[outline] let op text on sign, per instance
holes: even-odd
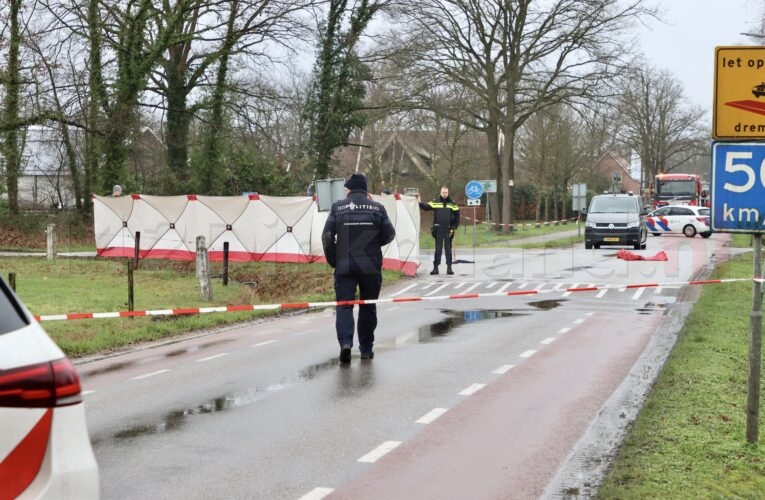
[[[765,138],[765,47],[715,47],[715,74],[713,116],[713,136],[717,139],[758,139]]]
[[[765,142],[712,142],[712,195],[711,218],[712,230],[722,232],[765,233]]]

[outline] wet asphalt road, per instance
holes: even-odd
[[[380,305],[375,360],[361,361],[355,349],[351,366],[338,366],[333,310],[318,311],[248,325],[80,364],[91,436],[101,472],[103,498],[266,498],[271,499],[334,498],[539,498],[603,405],[622,381],[680,296],[681,285],[631,289],[622,285],[651,282],[679,283],[700,275],[712,259],[725,253],[720,234],[709,239],[651,238],[643,256],[666,250],[669,262],[630,262],[614,259],[615,250],[505,251],[460,252],[458,258],[476,262],[456,264],[457,276],[421,277],[384,290],[384,296],[421,296],[537,290],[535,295]],[[565,289],[596,284],[614,285],[598,291],[570,293]]]

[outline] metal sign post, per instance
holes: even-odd
[[[762,243],[761,238],[765,231],[765,142],[730,143],[712,142],[712,197],[711,218],[713,230],[720,232],[739,232],[752,234],[754,254],[753,259],[753,303],[750,318],[749,345],[749,361],[746,434],[748,444],[758,444],[760,381],[761,375],[762,329]]]
[[[483,194],[484,190],[482,182],[473,180],[471,180],[466,184],[465,189],[466,196],[468,197],[468,205],[473,207],[473,261],[475,262],[476,232],[476,206],[480,206],[480,198]]]

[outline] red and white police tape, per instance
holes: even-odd
[[[578,218],[574,218],[552,221],[539,222],[531,223],[519,223],[521,224],[510,223],[506,224],[502,223],[498,223],[483,221],[478,219],[474,219],[464,214],[460,214],[461,218],[470,221],[476,221],[477,223],[488,224],[492,226],[526,229],[524,228],[528,227],[547,226],[558,225],[563,223],[567,223],[573,221],[578,221]]]
[[[52,315],[34,315],[36,321],[44,321],[133,317],[186,315],[225,312],[257,311],[262,310],[288,310],[391,303],[418,302],[492,297],[521,296],[536,295],[546,293],[560,293],[589,292],[607,289],[628,289],[668,287],[690,285],[701,285],[750,281],[764,282],[764,278],[735,278],[731,279],[701,280],[682,282],[632,284],[622,285],[610,284],[542,290],[523,290],[503,292],[454,294],[437,296],[419,296],[364,300],[286,303],[259,305],[238,305],[211,307],[172,309],[134,311],[75,313]]]

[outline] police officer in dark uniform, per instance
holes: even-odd
[[[460,217],[458,205],[449,197],[449,187],[443,186],[440,191],[440,196],[427,203],[419,202],[420,208],[424,210],[432,210],[434,213],[434,219],[431,233],[435,240],[434,267],[430,275],[439,275],[439,266],[441,259],[442,248],[444,250],[447,267],[446,274],[450,275],[454,274],[452,268],[452,249],[451,245],[455,230],[459,225]]]
[[[378,299],[382,281],[381,271],[383,258],[381,248],[395,238],[395,229],[381,203],[372,200],[368,194],[366,178],[362,174],[354,173],[344,183],[348,197],[333,204],[322,233],[322,243],[326,260],[334,270],[334,285],[337,302],[355,300],[358,287],[360,299]],[[377,324],[376,304],[359,305],[358,323],[357,327],[359,347],[362,359],[373,359],[374,332]],[[339,358],[341,363],[350,363],[355,326],[352,305],[336,307],[336,332],[341,349]]]

